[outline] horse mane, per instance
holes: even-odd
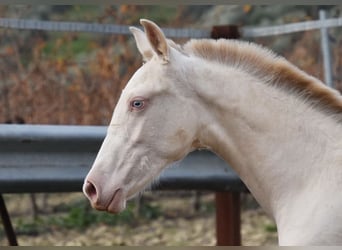
[[[290,63],[282,57],[275,54],[269,50],[256,44],[243,41],[221,39],[217,40],[209,39],[204,39],[196,40],[194,39],[184,44],[183,49],[187,54],[195,56],[211,61],[235,67],[246,71],[263,80],[273,86],[283,89],[292,93],[296,93],[303,98],[306,102],[310,102],[314,106],[323,110],[326,112],[338,115],[342,115],[342,98],[339,92],[328,87],[319,80],[309,75]]]

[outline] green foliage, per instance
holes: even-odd
[[[138,216],[134,213],[135,209],[134,204],[129,204],[127,208],[122,212],[116,215],[110,214],[103,212],[97,211],[91,207],[87,201],[83,201],[61,206],[53,210],[55,211],[64,212],[46,217],[39,217],[35,220],[29,219],[19,219],[16,223],[15,227],[19,234],[36,235],[50,229],[55,227],[60,228],[83,230],[91,225],[98,224],[112,225],[123,224],[128,224],[133,225],[139,221],[157,219],[161,214],[160,208],[156,205],[144,204],[142,205]]]
[[[210,214],[215,213],[216,210],[216,206],[214,202],[201,202],[200,205],[200,211],[204,213],[205,214]]]
[[[19,236],[20,234],[27,235],[37,235],[47,230],[46,226],[44,226],[44,222],[43,221],[41,218],[38,218],[32,221],[31,219],[25,220],[21,218],[16,222],[15,229],[16,227],[16,232]]]
[[[155,206],[148,204],[144,204],[140,209],[139,215],[143,218],[146,219],[154,219],[158,218],[161,214],[161,211],[159,206]]]
[[[44,46],[43,51],[43,55],[50,57],[56,57],[64,59],[65,58],[73,58],[78,55],[82,53],[86,53],[91,51],[91,40],[88,34],[83,34],[81,35],[76,35],[72,38],[74,39],[62,39],[60,38],[53,40],[48,41]]]
[[[56,225],[61,227],[70,228],[77,228],[81,229],[84,228],[89,225],[94,221],[96,221],[96,215],[93,213],[89,212],[87,208],[85,206],[79,207],[74,207],[68,212],[66,216],[59,217],[51,217],[49,220],[49,224]]]
[[[265,226],[265,231],[268,232],[277,232],[277,228],[275,224],[268,224],[266,225]]]
[[[65,20],[72,21],[78,21],[82,20],[87,21],[96,21],[96,20],[104,7],[99,5],[73,5],[69,10],[64,13],[63,12],[63,17]]]
[[[70,229],[79,229],[81,230],[92,224],[99,223],[103,223],[109,225],[115,225],[120,222],[124,222],[129,223],[133,220],[134,216],[131,210],[129,208],[120,214],[116,215],[112,215],[103,212],[99,212],[95,210],[90,208],[88,204],[84,203],[81,205],[70,208],[69,212],[65,216],[61,216],[51,217],[49,220],[49,224],[55,225],[59,227],[64,227]]]

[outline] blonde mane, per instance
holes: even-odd
[[[242,69],[272,85],[291,92],[299,94],[306,101],[318,108],[330,114],[342,115],[342,98],[339,92],[329,88],[320,81],[297,68],[282,57],[276,55],[271,51],[260,46],[252,43],[234,40],[229,40],[221,39],[217,40],[207,39],[191,40],[183,46],[184,51],[188,54],[211,61]]]

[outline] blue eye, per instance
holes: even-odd
[[[132,107],[135,108],[141,108],[143,105],[144,104],[142,100],[136,100],[132,102]]]
[[[145,100],[141,99],[134,99],[136,100],[132,100],[130,103],[130,108],[133,110],[142,110],[145,106]]]

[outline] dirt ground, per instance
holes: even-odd
[[[202,208],[196,211],[194,204],[194,194],[176,195],[171,193],[167,194],[159,194],[149,193],[146,199],[149,204],[158,205],[161,214],[155,219],[138,221],[134,223],[121,223],[117,225],[107,225],[103,223],[95,223],[81,230],[52,225],[44,225],[45,230],[34,234],[27,230],[18,234],[18,241],[20,245],[31,246],[102,246],[123,245],[136,246],[140,245],[147,246],[200,246],[215,245],[215,219],[214,196],[211,192],[200,196]],[[257,207],[249,205],[251,198],[243,198],[241,221],[242,244],[248,246],[277,245],[277,234],[273,222]],[[4,195],[15,228],[18,230],[20,223],[32,220],[32,208],[29,194]],[[72,204],[76,201],[83,201],[84,197],[80,192],[71,194],[50,194],[46,197],[42,194],[36,195],[38,207],[44,207],[44,212],[39,213],[38,217],[48,216],[50,217],[57,216],[53,209],[62,204]],[[0,230],[0,245],[7,245],[7,241],[3,232]]]

